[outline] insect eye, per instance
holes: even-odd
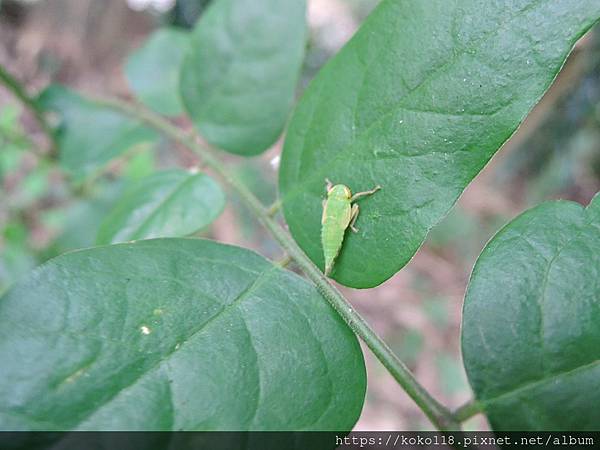
[[[352,196],[352,194],[349,188],[345,186],[344,188],[344,192],[347,198],[350,199]]]

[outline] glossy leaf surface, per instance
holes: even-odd
[[[568,430],[600,430],[600,411],[597,406],[600,401],[600,237],[600,195],[585,209],[576,203],[562,201],[546,203],[524,213],[508,225],[491,240],[481,255],[473,271],[464,305],[462,336],[463,357],[470,381],[495,430],[551,431]]]
[[[443,218],[469,183],[513,132],[552,82],[575,42],[600,16],[600,3],[596,0],[524,0],[508,2],[430,0],[383,0],[350,42],[320,72],[305,93],[291,120],[282,157],[280,177],[280,189],[286,220],[295,239],[315,263],[323,269],[323,254],[321,246],[321,206],[326,176],[335,183],[347,184],[354,192],[370,189],[379,183],[384,189],[360,202],[361,214],[356,224],[360,233],[348,233],[332,277],[345,285],[363,288],[375,286],[389,278],[406,264],[423,242],[429,230]]]
[[[251,251],[199,239],[160,239],[95,248],[62,255],[37,269],[0,299],[0,411],[0,429],[53,430],[298,430],[309,429],[350,430],[361,412],[365,392],[365,369],[361,350],[354,335],[311,285],[291,272],[280,269]]]

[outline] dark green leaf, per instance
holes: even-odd
[[[357,222],[360,233],[348,234],[333,277],[345,285],[362,288],[376,286],[390,277],[407,263],[422,243],[428,231],[445,216],[467,185],[513,132],[551,83],[576,40],[600,17],[600,3],[596,0],[524,0],[508,2],[428,0],[383,0],[352,40],[319,74],[307,90],[291,121],[282,158],[280,188],[286,218],[294,237],[311,259],[322,268],[323,260],[320,238],[321,200],[324,194],[325,177],[359,192],[382,184],[382,191],[361,201],[362,212]]]
[[[65,254],[42,266],[0,299],[0,429],[169,430],[299,430],[308,429],[349,430],[358,418],[363,403],[366,383],[364,363],[358,342],[352,332],[309,283],[248,250],[198,239],[160,239],[96,248]]]
[[[152,34],[142,48],[131,55],[126,64],[125,73],[132,89],[140,100],[159,113],[171,116],[176,116],[184,113],[180,98],[179,79],[183,59],[189,48],[189,34],[185,31],[177,29],[162,28]]]
[[[58,130],[57,135],[60,153],[60,163],[73,177],[76,183],[100,169],[113,159],[140,142],[150,141],[156,138],[156,134],[147,128],[143,127],[140,123],[112,110],[100,106],[61,86],[55,85],[45,90],[40,97],[40,103],[45,109],[58,113],[61,119],[61,124]]]
[[[205,227],[217,218],[224,208],[225,196],[220,187],[207,175],[200,173],[192,173],[181,170],[172,170],[156,173],[137,182],[127,191],[106,217],[99,229],[97,243],[105,244],[160,237],[181,237],[189,235]]]
[[[585,210],[577,203],[560,201],[543,204],[521,215],[495,236],[482,253],[473,271],[465,301],[462,331],[463,358],[470,381],[478,399],[484,407],[494,430],[600,430],[600,392],[598,381],[600,377],[600,211],[600,195]]]
[[[227,151],[248,156],[260,153],[272,145],[280,135],[291,107],[304,53],[306,30],[304,0],[215,0],[200,19],[193,33],[191,51],[185,60],[182,73],[181,88],[184,105],[198,128],[209,142]]]

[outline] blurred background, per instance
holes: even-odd
[[[434,395],[453,408],[471,398],[460,356],[460,322],[462,299],[472,266],[486,242],[499,228],[524,210],[546,199],[563,198],[586,204],[600,188],[600,30],[598,26],[580,41],[554,85],[513,137],[469,187],[453,211],[435,228],[422,248],[408,266],[381,287],[364,291],[343,289],[344,293]],[[73,187],[58,168],[51,147],[34,120],[0,84],[0,293],[31,268],[65,251],[93,245],[98,224],[127,183],[151,173],[156,167],[193,166],[198,163],[195,156],[166,142],[134,149],[80,186]],[[158,26],[192,27],[211,0],[0,0],[0,63],[33,94],[54,81],[85,92],[123,96],[130,96],[123,72],[124,59]],[[324,63],[348,40],[378,0],[309,0],[310,36],[299,94]],[[367,401],[356,430],[405,430],[430,429],[427,420],[373,357],[366,350],[369,378]],[[213,226],[199,235],[252,248],[271,258],[280,257],[278,247],[231,195],[227,210]],[[281,149],[278,145],[259,157],[248,160],[225,155],[239,175],[266,204],[276,199],[277,156]],[[477,416],[466,423],[466,429],[486,429],[485,420]],[[191,127],[183,118],[178,125]]]

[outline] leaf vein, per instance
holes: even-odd
[[[173,349],[160,358],[144,372],[125,385],[117,389],[95,409],[77,421],[79,426],[80,425],[106,406],[120,394],[134,386],[144,377],[158,368],[172,356],[176,352],[180,349],[188,342],[203,331],[217,319],[236,307],[243,301],[248,298],[251,293],[259,286],[263,283],[275,272],[280,269],[276,266],[271,266],[264,271],[243,290],[235,299],[190,333],[188,337],[181,342],[179,346],[174,346]]]

